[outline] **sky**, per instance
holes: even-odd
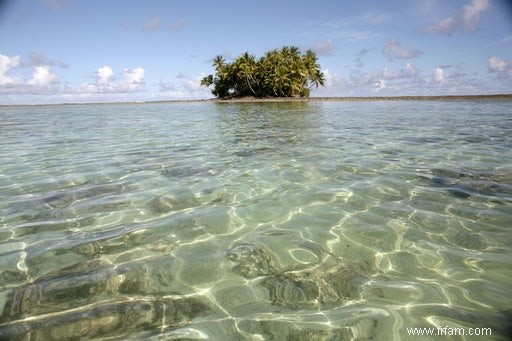
[[[247,51],[259,58],[268,50],[285,46],[297,46],[303,51],[313,49],[326,79],[325,85],[312,92],[311,96],[371,96],[450,95],[512,93],[512,3],[507,0],[400,0],[393,1],[277,0],[240,1],[114,0],[0,0],[0,104],[35,104],[85,102],[145,101],[212,98],[210,90],[200,86],[200,78],[213,73],[212,58],[222,54],[228,61]]]

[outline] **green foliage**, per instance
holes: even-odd
[[[324,75],[321,71],[315,53],[308,49],[305,54],[301,54],[298,48],[286,46],[280,49],[276,49],[266,52],[264,56],[258,59],[246,52],[228,64],[221,55],[213,58],[213,65],[215,69],[215,74],[204,77],[201,81],[201,85],[212,88],[212,94],[220,98],[249,96],[264,97],[306,97],[310,95],[310,90],[313,86],[317,87],[324,84]]]

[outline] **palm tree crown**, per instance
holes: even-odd
[[[208,87],[212,86],[212,93],[219,98],[226,97],[254,96],[261,97],[288,97],[309,96],[310,90],[313,86],[317,88],[325,82],[324,75],[321,70],[314,52],[308,50],[302,55],[298,48],[293,46],[285,46],[280,49],[276,49],[266,52],[264,56],[258,59],[247,51],[229,64],[221,55],[214,57],[213,63],[216,73],[205,77],[201,80],[201,85]]]

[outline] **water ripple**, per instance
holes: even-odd
[[[227,103],[203,103],[84,105],[1,108],[0,115],[0,321],[0,339],[270,339],[381,339],[392,340],[407,339],[406,328],[447,326],[471,328],[490,327],[496,339],[505,339],[512,323],[511,259],[512,189],[511,126],[501,124],[509,121],[510,102],[381,102]]]

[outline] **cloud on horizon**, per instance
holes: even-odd
[[[145,71],[143,68],[139,67],[132,69],[124,69],[122,77],[116,83],[117,77],[112,68],[108,66],[101,67],[95,72],[96,78],[94,83],[82,84],[81,91],[85,93],[120,93],[137,92],[142,90],[144,85],[144,77]]]
[[[162,79],[158,83],[160,95],[158,95],[160,99],[177,99],[200,98],[208,98],[213,96],[210,91],[211,90],[201,85],[201,80],[206,74],[202,73],[197,75],[193,78],[187,77],[183,72],[179,72],[176,78],[181,79],[178,84],[172,82],[168,82]],[[161,97],[163,93],[166,97]]]
[[[472,0],[469,4],[463,6],[461,10],[455,15],[447,17],[440,22],[429,26],[424,29],[425,32],[439,34],[450,35],[456,31],[461,30],[469,32],[475,30],[480,20],[481,15],[489,9],[489,0]]]
[[[11,57],[0,54],[0,93],[9,94],[46,94],[58,91],[60,84],[59,80],[56,75],[52,73],[49,65],[34,65],[32,76],[29,80],[18,77],[9,75],[10,71],[20,68],[25,67],[20,56]]]
[[[460,65],[451,72],[447,72],[445,65],[434,67],[431,73],[422,73],[413,63],[408,62],[397,68],[391,68],[385,67],[379,70],[365,72],[358,68],[350,69],[347,75],[343,75],[331,72],[327,69],[323,70],[325,77],[325,86],[315,92],[314,96],[374,96],[431,95],[462,94],[470,94],[493,93],[492,89],[494,85],[490,83],[485,83],[474,78],[468,77]]]

